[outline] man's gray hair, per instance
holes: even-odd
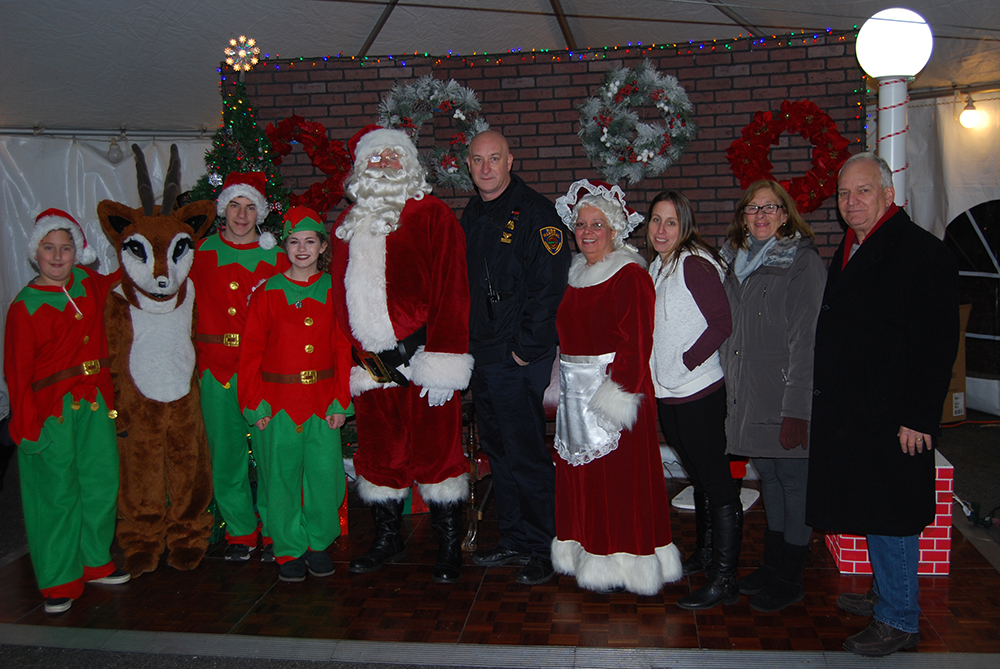
[[[851,156],[842,166],[838,175],[838,180],[846,168],[853,163],[863,161],[871,162],[876,164],[881,174],[881,188],[888,188],[893,186],[892,175],[892,171],[887,162],[882,158],[871,152],[864,152]]]

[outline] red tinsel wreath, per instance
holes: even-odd
[[[308,121],[299,116],[295,115],[280,121],[276,126],[269,123],[265,130],[271,144],[274,155],[272,160],[274,165],[280,165],[283,159],[291,150],[291,141],[300,143],[313,165],[328,176],[324,181],[313,184],[307,191],[301,194],[290,193],[289,202],[291,206],[306,206],[322,214],[336,206],[344,198],[343,183],[352,166],[348,151],[342,142],[329,140],[325,126],[320,123]]]
[[[851,143],[839,133],[833,120],[814,103],[807,100],[792,102],[786,100],[781,103],[779,112],[775,114],[769,111],[756,113],[751,123],[742,130],[741,137],[733,142],[726,151],[734,175],[740,179],[740,186],[745,189],[757,180],[775,180],[772,173],[773,166],[769,160],[770,146],[778,144],[780,136],[787,130],[796,132],[813,144],[812,167],[804,176],[778,181],[795,201],[800,213],[812,212],[836,191],[838,171],[850,155],[848,147]]]

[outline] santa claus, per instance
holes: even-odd
[[[456,582],[461,576],[462,503],[468,494],[468,465],[461,446],[461,408],[457,393],[469,384],[474,358],[468,353],[469,299],[463,231],[449,207],[433,196],[414,144],[403,131],[367,126],[348,142],[355,162],[344,192],[356,203],[342,214],[336,225],[332,267],[335,310],[343,328],[351,336],[356,364],[351,373],[351,392],[356,410],[359,448],[354,461],[360,498],[371,507],[377,534],[369,551],[350,563],[351,573],[368,573],[407,556],[400,528],[403,504],[414,481],[430,510],[432,526],[441,538],[432,580],[447,583]]]

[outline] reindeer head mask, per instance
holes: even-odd
[[[193,262],[195,243],[207,232],[215,218],[216,203],[209,200],[198,201],[174,210],[175,201],[180,192],[180,161],[176,145],[172,145],[161,206],[155,206],[152,185],[144,156],[138,145],[133,144],[136,162],[138,189],[142,207],[134,209],[107,199],[98,204],[98,213],[102,227],[116,249],[123,272],[122,287],[128,300],[136,305],[137,300],[136,291],[155,301],[169,300],[182,289]]]

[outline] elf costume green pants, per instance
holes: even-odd
[[[102,396],[98,393],[95,403],[74,402],[71,393],[64,396],[61,417],[50,416],[44,423],[42,434],[51,437],[51,443],[38,452],[28,453],[19,447],[18,456],[23,509],[31,558],[39,588],[46,597],[70,597],[76,599],[82,594],[84,582],[108,575],[116,570],[109,553],[114,536],[119,476],[119,461],[114,421]]]
[[[227,542],[256,546],[258,521],[254,508],[253,499],[248,473],[247,435],[249,428],[238,404],[236,375],[226,384],[220,384],[210,372],[206,371],[200,380],[201,402],[212,464],[214,495],[220,511],[226,523]],[[261,519],[265,518],[266,496],[265,487],[258,475],[257,504]]]
[[[284,411],[279,411],[264,429],[254,433],[259,477],[268,491],[267,530],[274,542],[274,554],[278,564],[303,556],[307,550],[323,551],[340,535],[339,510],[347,490],[341,449],[340,430],[332,430],[323,419],[313,415],[302,426],[296,426]]]

